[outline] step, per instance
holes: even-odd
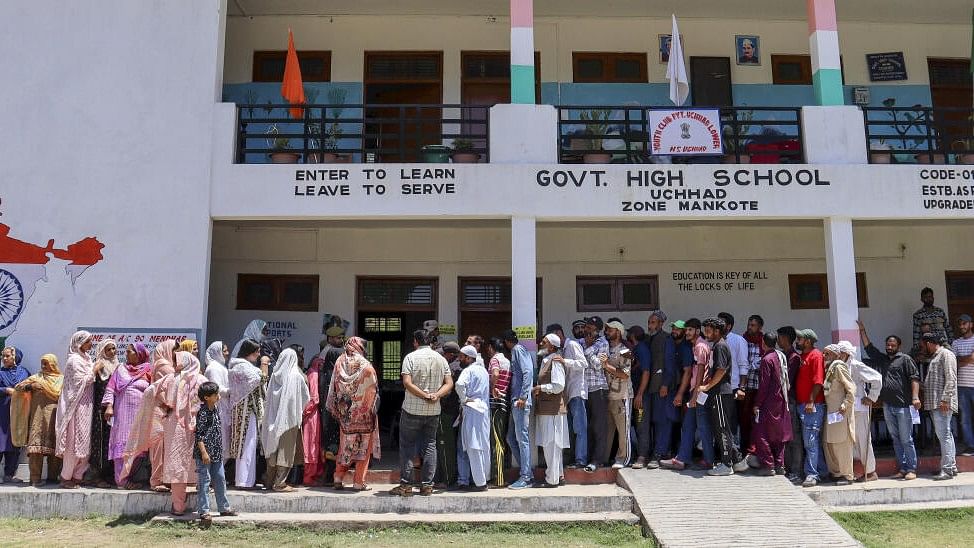
[[[974,508],[974,499],[966,499],[962,500],[954,500],[910,503],[896,504],[885,504],[850,506],[824,506],[822,509],[829,513],[875,512],[925,511],[926,510],[968,508]]]
[[[876,470],[880,477],[892,475],[898,471],[898,465],[895,459],[891,457],[877,457]],[[940,470],[940,456],[923,456],[918,459],[918,472],[922,474],[927,473],[933,473]],[[960,472],[974,472],[974,457],[966,457],[958,455],[955,459]],[[863,474],[863,470],[860,463],[856,461],[854,466],[857,477]]]
[[[514,490],[500,488],[481,493],[438,491],[428,497],[416,495],[404,498],[388,494],[393,484],[374,484],[369,492],[336,491],[323,488],[297,488],[293,493],[276,493],[264,491],[229,491],[228,497],[232,506],[241,511],[263,513],[336,513],[394,514],[487,513],[509,512],[518,513],[562,513],[632,512],[633,495],[617,485],[567,485],[552,489],[534,489]],[[36,488],[22,485],[0,485],[0,515],[7,517],[43,518],[56,517],[81,517],[89,515],[153,515],[168,511],[170,507],[170,495],[143,491],[130,491],[87,488],[68,490],[52,487]],[[195,510],[195,489],[191,488],[187,500],[189,511]]]
[[[974,473],[962,473],[952,479],[944,481],[933,481],[929,475],[921,474],[917,479],[909,481],[902,480],[884,479],[866,483],[856,483],[846,486],[837,486],[827,483],[811,488],[802,489],[804,493],[821,506],[832,508],[869,505],[900,504],[966,500],[974,500]]]
[[[588,473],[581,469],[574,469],[564,468],[564,479],[566,484],[584,485],[601,484],[615,484],[617,479],[617,470],[610,468],[600,468],[594,472]],[[369,469],[366,478],[367,483],[386,484],[397,483],[400,479],[400,473],[398,469]],[[509,483],[518,479],[519,469],[511,468],[505,471],[505,476]],[[545,468],[536,468],[533,473],[536,480],[543,481],[545,472]],[[345,478],[345,483],[351,484],[353,471],[349,471]]]
[[[245,525],[264,527],[294,527],[325,530],[359,530],[405,526],[409,525],[464,524],[473,525],[495,523],[543,524],[612,523],[638,524],[639,518],[631,512],[620,511],[584,513],[573,512],[527,513],[450,513],[428,514],[360,513],[321,514],[313,513],[246,513],[233,517],[214,517],[212,526],[229,527]],[[190,513],[178,518],[169,514],[161,514],[152,518],[150,524],[157,525],[191,522],[197,518]]]

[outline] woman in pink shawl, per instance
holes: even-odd
[[[316,485],[324,472],[324,467],[321,448],[320,421],[319,407],[320,403],[319,390],[319,378],[320,366],[323,361],[317,357],[312,360],[306,375],[310,399],[303,412],[301,429],[304,466],[302,483],[306,486]]]
[[[124,464],[124,454],[126,445],[145,391],[148,387],[151,376],[151,366],[149,362],[149,353],[142,343],[136,343],[129,346],[126,351],[126,363],[121,367],[116,368],[115,372],[109,379],[101,404],[105,406],[104,416],[111,424],[111,431],[108,443],[108,458],[113,462],[115,483],[118,488],[133,489],[138,487],[128,481],[130,475],[122,475]],[[135,457],[140,459],[147,456],[143,453]]]
[[[352,337],[345,343],[345,351],[336,362],[331,385],[327,398],[326,409],[339,422],[340,430],[339,452],[336,456],[335,490],[343,489],[342,481],[351,464],[355,462],[354,489],[361,491],[368,490],[365,479],[371,457],[380,458],[379,432],[377,414],[379,404],[376,371],[364,356],[365,340],[359,337]]]
[[[164,440],[163,431],[163,421],[168,414],[168,410],[159,404],[158,398],[161,382],[166,376],[174,373],[176,341],[170,339],[159,343],[152,351],[150,360],[152,364],[151,375],[152,384],[145,390],[142,401],[133,423],[123,456],[125,462],[121,475],[126,478],[131,472],[134,459],[148,450],[151,467],[150,488],[157,492],[168,492],[169,490],[163,483]]]
[[[200,372],[200,362],[190,352],[176,352],[176,364],[174,372],[169,374],[161,380],[156,400],[169,412],[163,421],[164,451],[162,481],[171,485],[172,514],[179,516],[185,514],[187,485],[196,483],[197,479],[193,449],[195,438],[196,415],[200,406],[198,395],[199,385],[208,380]]]
[[[68,358],[65,363],[63,385],[56,413],[56,439],[55,454],[63,459],[61,475],[63,488],[76,489],[88,467],[88,459],[90,452],[90,429],[93,405],[93,386],[95,371],[92,362],[87,353],[92,347],[92,334],[86,331],[78,331],[71,336]]]

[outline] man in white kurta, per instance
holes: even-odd
[[[476,490],[487,491],[487,478],[490,467],[490,421],[489,408],[490,386],[488,374],[474,347],[467,344],[460,351],[459,360],[463,369],[454,385],[461,405],[461,434],[457,452],[458,468],[458,485],[470,488],[471,478]]]
[[[859,479],[865,482],[877,480],[876,463],[871,440],[871,430],[872,404],[878,400],[882,387],[882,375],[878,372],[855,358],[856,349],[851,342],[843,340],[838,343],[840,350],[840,359],[849,365],[851,376],[856,387],[855,404],[854,402],[856,438],[854,444],[854,457],[860,461],[864,468],[864,475]]]
[[[535,443],[542,447],[547,466],[544,487],[558,487],[563,474],[563,449],[570,447],[570,441],[567,417],[567,404],[564,391],[566,382],[564,360],[560,352],[561,339],[556,334],[547,334],[541,343],[539,354],[543,358],[539,371],[537,385],[533,388],[535,403]]]

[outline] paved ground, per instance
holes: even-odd
[[[620,471],[620,480],[634,495],[638,514],[662,547],[742,546],[778,546],[785,547],[860,546],[857,542],[813,501],[783,477],[759,477],[748,475],[735,475],[727,477],[708,477],[702,472],[676,472],[664,470],[629,470]]]

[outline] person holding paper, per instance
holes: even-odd
[[[875,367],[882,375],[883,385],[879,396],[884,408],[884,419],[893,441],[895,455],[899,464],[899,471],[891,478],[909,480],[916,479],[917,455],[912,435],[913,425],[910,409],[918,410],[923,406],[919,397],[919,370],[911,357],[900,351],[902,340],[896,335],[889,335],[885,341],[885,353],[880,352],[871,342],[862,321],[858,321],[860,340],[863,342],[866,354]]]
[[[855,411],[854,406],[856,389],[848,365],[838,357],[842,349],[836,344],[829,344],[823,351],[824,362],[829,364],[823,385],[827,411],[827,424],[825,428],[825,455],[829,470],[837,485],[849,485],[854,480],[853,461],[853,449],[855,441]]]
[[[958,473],[955,457],[956,450],[951,423],[953,413],[957,411],[957,362],[955,354],[943,346],[945,342],[939,334],[931,332],[922,334],[920,343],[926,353],[931,356],[930,365],[924,380],[923,401],[924,409],[929,412],[938,438],[940,442],[941,460],[940,472],[932,479],[936,480],[949,480]]]
[[[754,425],[751,438],[755,449],[755,455],[761,465],[758,475],[766,476],[785,475],[785,444],[793,437],[788,403],[789,381],[786,355],[776,349],[778,336],[775,332],[770,331],[762,334],[760,350],[762,354],[759,364],[759,374],[758,385],[753,402]]]
[[[624,325],[617,321],[611,321],[606,324],[606,330],[609,346],[606,352],[599,355],[608,385],[608,406],[611,423],[618,436],[616,457],[612,467],[617,470],[629,465],[631,444],[630,431],[631,408],[633,396],[632,384],[630,378],[632,354],[623,342]],[[610,429],[609,442],[611,443],[612,435]]]
[[[662,468],[677,470],[682,470],[692,462],[692,452],[696,436],[699,435],[704,459],[702,466],[706,469],[712,468],[714,461],[714,447],[707,407],[698,404],[697,399],[700,394],[698,390],[710,364],[711,358],[711,349],[705,338],[701,335],[702,325],[699,319],[692,318],[685,322],[686,340],[692,347],[693,357],[688,382],[682,383],[674,400],[674,405],[679,401],[686,403],[687,409],[684,415],[679,449],[675,458],[659,461]]]
[[[879,397],[882,386],[882,377],[878,372],[855,358],[856,349],[850,341],[843,340],[838,343],[840,350],[840,359],[849,365],[850,370],[856,389],[855,402],[854,406],[856,414],[855,422],[856,432],[854,450],[854,456],[862,463],[864,470],[864,475],[856,481],[867,482],[877,480],[876,465],[871,439],[871,423],[872,407]]]
[[[826,407],[822,389],[825,375],[825,368],[822,352],[816,348],[817,335],[812,329],[803,329],[796,332],[797,346],[801,353],[801,365],[796,376],[795,385],[796,400],[800,408],[800,418],[802,426],[803,445],[805,453],[805,479],[802,483],[802,487],[813,487],[817,485],[827,468],[822,445],[822,433],[825,423]]]
[[[714,436],[718,443],[721,462],[706,473],[713,476],[727,476],[737,472],[745,472],[749,467],[739,453],[733,434],[735,408],[734,401],[734,390],[731,383],[732,367],[731,351],[724,338],[727,327],[724,321],[718,317],[706,319],[703,323],[705,337],[712,345],[712,359],[702,384],[698,388],[698,404],[705,405],[710,415]]]

